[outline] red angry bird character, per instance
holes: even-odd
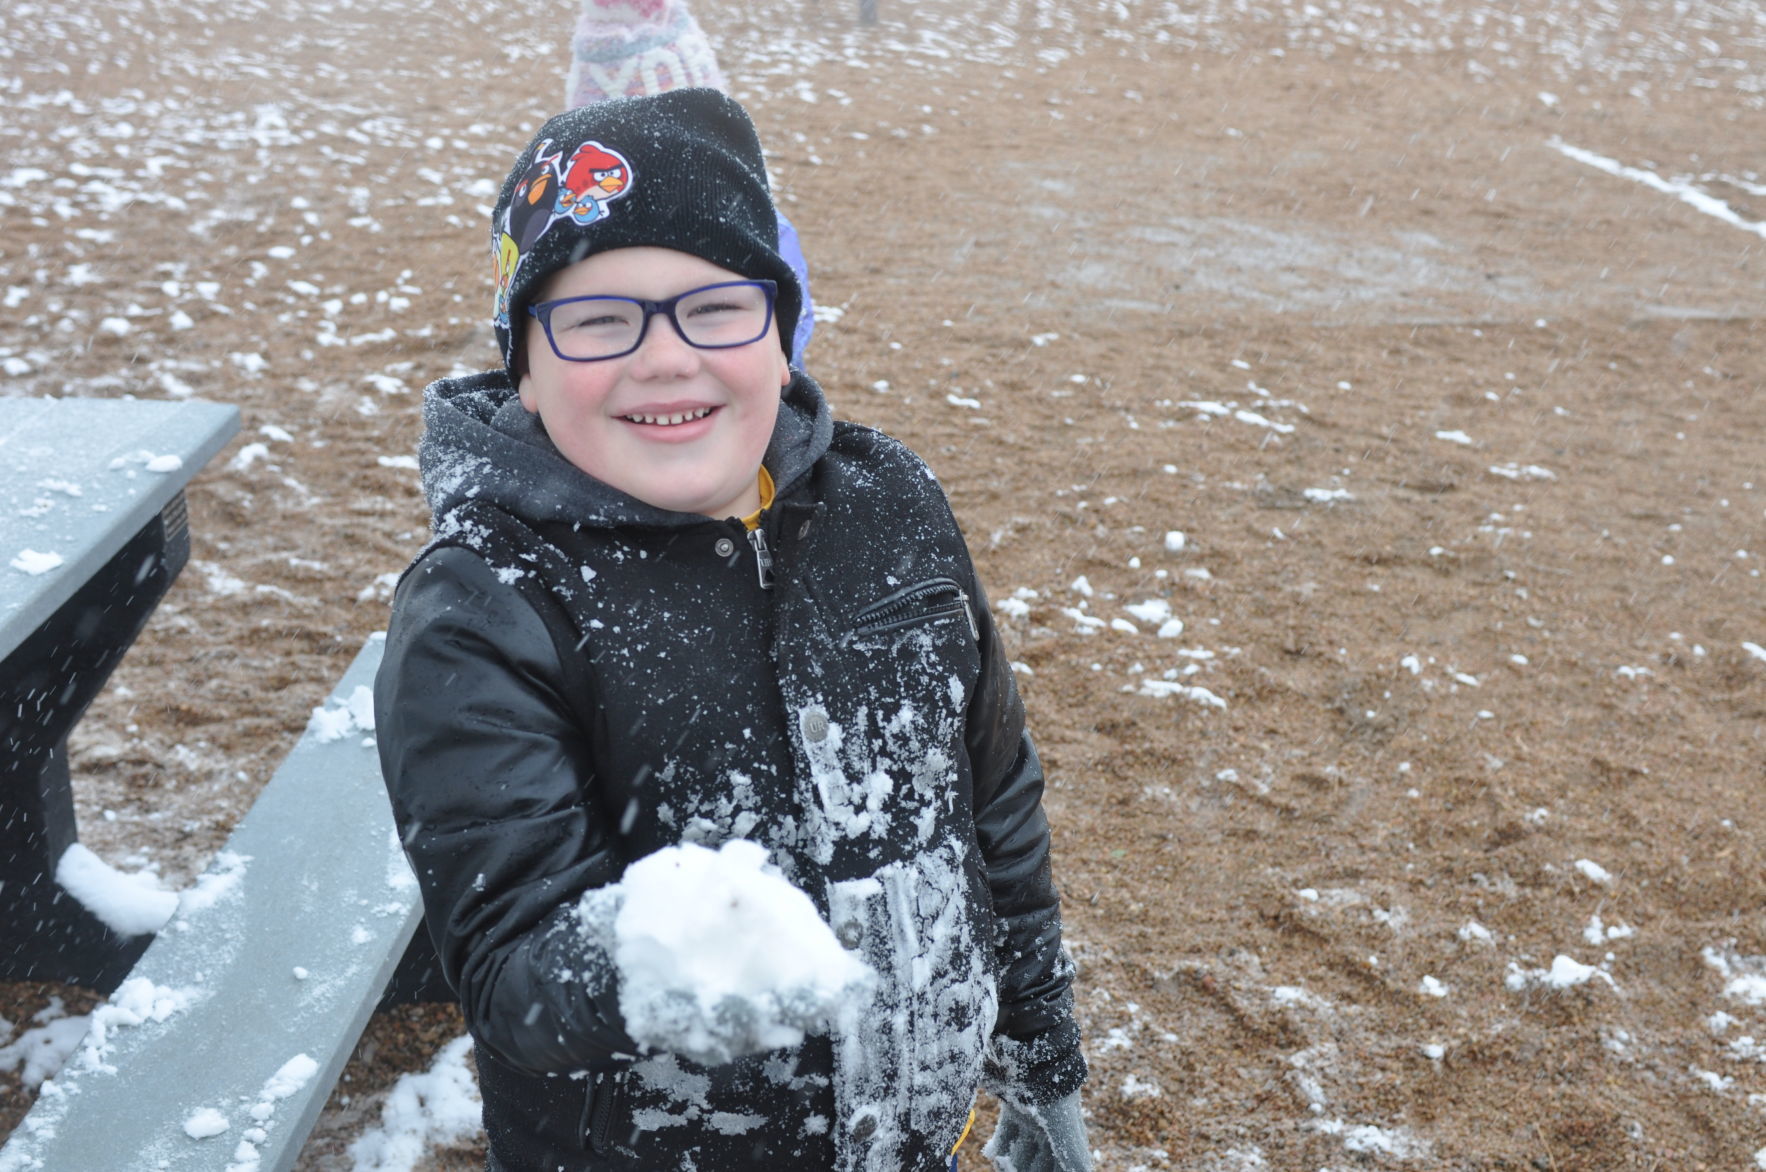
[[[594,141],[585,141],[572,155],[563,176],[555,207],[556,215],[568,216],[578,224],[592,223],[606,215],[606,205],[629,191],[634,177],[629,163],[623,157]]]

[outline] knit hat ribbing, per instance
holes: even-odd
[[[611,100],[561,113],[542,126],[506,178],[492,217],[492,251],[498,283],[494,325],[504,364],[512,379],[518,378],[518,354],[531,297],[550,274],[601,251],[652,245],[691,254],[750,279],[771,279],[779,284],[775,313],[781,346],[789,357],[803,297],[796,275],[780,253],[777,214],[769,193],[765,166],[756,130],[740,104],[712,89],[681,89],[657,95]]]

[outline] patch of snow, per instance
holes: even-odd
[[[1743,974],[1732,977],[1724,986],[1723,995],[1753,1006],[1766,1006],[1766,975],[1758,974]]]
[[[1131,1073],[1125,1077],[1120,1089],[1121,1096],[1128,1100],[1157,1098],[1162,1096],[1163,1092],[1159,1084],[1151,1079],[1144,1080]]]
[[[1511,463],[1506,465],[1490,466],[1488,470],[1490,474],[1513,480],[1557,480],[1556,474],[1540,465],[1529,465],[1523,466]]]
[[[1430,1143],[1411,1134],[1405,1129],[1386,1129],[1371,1125],[1351,1125],[1339,1120],[1315,1120],[1309,1125],[1321,1133],[1339,1137],[1348,1151],[1403,1160],[1427,1158],[1432,1149]]]
[[[1574,864],[1575,869],[1593,882],[1601,884],[1610,884],[1614,881],[1611,873],[1593,861],[1584,858],[1577,860]]]
[[[144,977],[130,977],[111,996],[108,1003],[95,1009],[89,1017],[90,1027],[77,1059],[82,1068],[102,1073],[115,1073],[116,1068],[106,1061],[113,1050],[112,1039],[119,1030],[163,1023],[195,1003],[199,995],[196,991],[157,985]]]
[[[372,690],[364,685],[358,685],[347,698],[330,697],[326,707],[313,708],[307,731],[321,743],[328,743],[359,733],[372,733],[375,727]]]
[[[228,1130],[230,1125],[224,1113],[213,1107],[203,1107],[195,1111],[183,1122],[184,1133],[194,1140],[208,1139],[221,1134]]]
[[[1141,603],[1124,605],[1123,609],[1134,618],[1150,625],[1162,624],[1172,616],[1169,602],[1163,599],[1154,598]]]
[[[1766,238],[1766,223],[1747,220],[1725,201],[1708,194],[1689,183],[1665,179],[1649,170],[1623,165],[1614,160],[1564,142],[1554,137],[1547,144],[1567,157],[1615,176],[1640,183],[1657,191],[1673,196],[1694,209],[1750,233]]]
[[[1203,706],[1224,710],[1227,706],[1225,701],[1205,687],[1183,684],[1178,682],[1154,679],[1142,679],[1137,694],[1157,698],[1182,698]]]
[[[178,894],[162,889],[156,876],[149,872],[126,873],[115,870],[84,845],[76,842],[70,845],[57,863],[55,877],[58,885],[107,926],[120,935],[133,936],[157,932],[178,909]]]
[[[187,917],[210,909],[237,891],[243,881],[250,858],[233,851],[219,851],[210,866],[191,887],[180,893],[178,912],[181,916]]]
[[[34,1016],[42,1024],[26,1030],[0,1050],[0,1071],[18,1071],[20,1080],[25,1086],[34,1089],[57,1075],[88,1034],[89,1019],[86,1015],[68,1016],[63,1014],[60,998],[52,998],[50,1005]]]
[[[1512,991],[1519,992],[1532,987],[1541,987],[1560,991],[1582,985],[1597,977],[1613,987],[1614,983],[1610,975],[1598,967],[1583,964],[1566,955],[1560,954],[1553,961],[1549,969],[1524,969],[1511,961],[1505,980],[1506,987]]]
[[[9,565],[14,569],[27,574],[39,576],[58,568],[64,564],[64,558],[56,553],[23,549],[9,561]]]

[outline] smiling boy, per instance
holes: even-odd
[[[429,387],[421,459],[435,536],[400,582],[376,694],[379,748],[396,818],[423,895],[428,929],[475,1040],[491,1169],[910,1170],[947,1168],[982,1084],[1002,1098],[1001,1123],[986,1151],[1015,1172],[1089,1169],[1078,1096],[1084,1075],[1041,800],[1043,779],[1017,694],[961,534],[931,472],[896,441],[832,418],[816,383],[789,362],[802,291],[782,256],[759,143],[742,108],[713,90],[682,90],[585,107],[549,121],[514,165],[492,217],[501,369]],[[713,1065],[639,1046],[626,1033],[611,942],[578,908],[636,861],[667,846],[752,839],[878,976],[820,1035]],[[616,161],[622,181],[591,219],[571,214],[569,159],[589,148]]]
[[[791,374],[769,307],[775,292],[696,256],[666,248],[631,247],[595,254],[554,273],[533,306],[542,329],[529,329],[519,390],[521,406],[537,415],[558,450],[577,468],[633,498],[678,512],[716,517],[747,516],[761,509],[757,475]],[[679,326],[625,298],[656,299],[703,289],[711,291],[675,305],[675,315],[689,314]],[[637,347],[626,355],[586,361],[574,356],[624,347]],[[695,346],[687,340],[693,330],[705,330],[712,347]],[[748,337],[744,322],[765,328],[758,338]]]

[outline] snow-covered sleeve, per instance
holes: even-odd
[[[1026,1104],[1044,1104],[1069,1095],[1085,1081],[1087,1072],[1071,992],[1074,969],[1062,946],[1059,898],[1050,873],[1050,828],[1042,805],[1044,779],[1041,764],[1025,725],[1024,708],[978,581],[972,588],[983,667],[969,707],[966,741],[973,772],[977,834],[995,917],[1000,1009],[986,1071],[990,1091]]]
[[[445,546],[430,552],[407,574],[398,592],[375,692],[377,740],[395,819],[422,893],[427,929],[477,1042],[509,1066],[536,1073],[560,1073],[607,1065],[614,1054],[635,1051],[621,1023],[606,936],[585,928],[576,911],[582,894],[618,880],[622,867],[603,816],[587,795],[590,758],[557,645],[536,606],[470,550]]]

